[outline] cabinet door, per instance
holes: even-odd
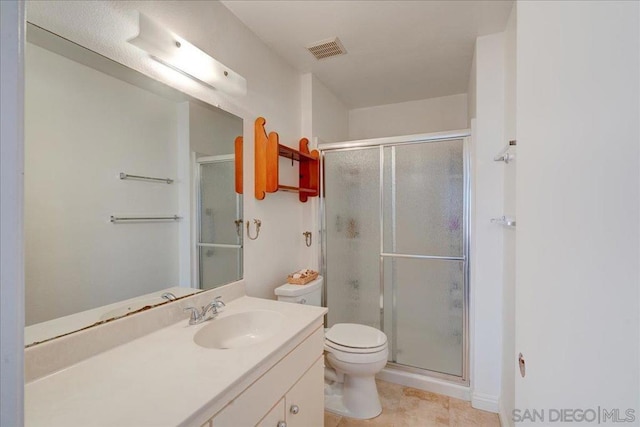
[[[323,329],[319,325],[318,329],[283,359],[239,395],[230,401],[228,405],[212,417],[213,427],[244,427],[256,425],[274,406],[292,387],[296,387],[296,381],[300,381],[315,365],[321,356],[324,339]],[[314,387],[317,387],[316,397],[319,401],[319,405],[323,407],[323,375],[321,366],[319,383]],[[315,427],[315,423],[303,427]],[[307,369],[310,364],[312,368]]]
[[[287,427],[322,427],[324,423],[324,374],[323,359],[321,356],[312,366],[289,391],[285,396],[286,406],[286,423]]]
[[[280,421],[285,421],[285,400],[283,397],[272,409],[255,427],[277,427]]]

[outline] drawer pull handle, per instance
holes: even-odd
[[[296,414],[298,414],[300,410],[298,405],[292,405],[290,409],[290,412],[295,415]]]
[[[277,425],[277,427],[287,427],[287,425],[285,421],[279,421]]]

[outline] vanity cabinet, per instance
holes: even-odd
[[[208,427],[248,427],[253,426],[276,427],[322,427],[324,420],[324,384],[323,351],[324,333],[322,327],[320,327],[256,381],[231,401],[204,425]]]
[[[257,427],[277,427],[279,423],[286,419],[285,408],[286,403],[283,397],[276,405],[257,425]]]
[[[323,357],[320,357],[304,376],[297,382],[285,396],[285,407],[286,411],[285,415],[286,427],[299,427],[322,426],[324,422],[324,368]],[[273,427],[278,424],[272,424]]]
[[[276,405],[256,426],[263,427],[296,427],[303,427],[322,426],[323,421],[324,403],[323,378],[324,374],[324,370],[322,358],[320,358]],[[286,424],[278,424],[283,422]]]

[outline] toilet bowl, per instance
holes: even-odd
[[[382,409],[375,382],[375,375],[383,369],[387,362],[388,354],[387,335],[376,329],[362,324],[335,324],[325,334],[325,407],[327,411],[352,418],[365,419],[376,417],[381,413]],[[332,368],[336,373],[331,372]]]
[[[378,416],[382,409],[375,382],[375,375],[383,369],[387,362],[388,354],[387,338],[384,333],[372,327],[358,324],[341,323],[325,330],[325,410],[350,418],[367,419]],[[306,285],[297,285],[285,284],[275,289],[279,301],[313,305],[320,305],[322,284],[323,279],[320,275],[316,280]]]

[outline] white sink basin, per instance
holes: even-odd
[[[244,347],[259,343],[268,339],[275,335],[280,329],[285,317],[280,313],[274,311],[264,310],[255,310],[229,315],[222,318],[217,318],[212,320],[195,334],[193,341],[201,347],[217,349],[230,349]]]

